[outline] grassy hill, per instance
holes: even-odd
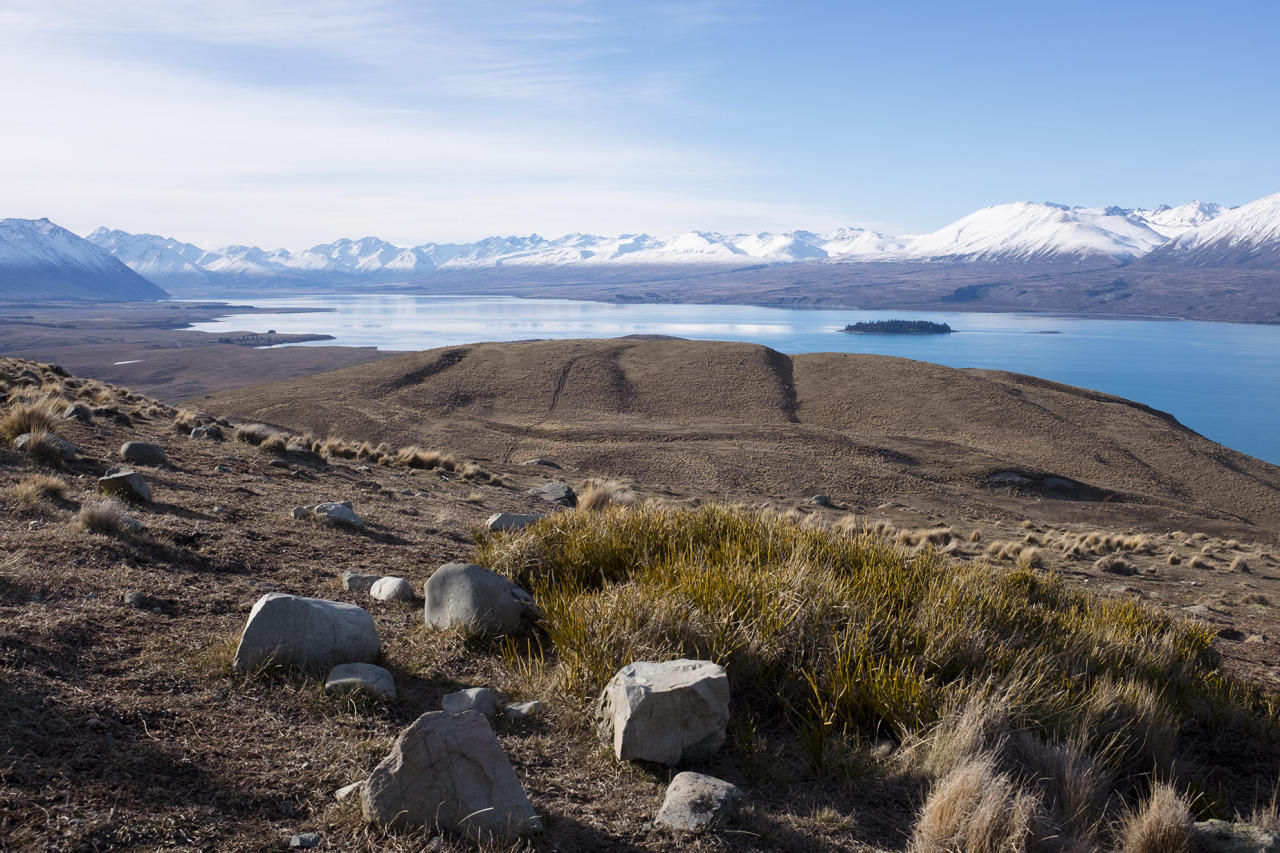
[[[757,346],[677,341],[576,341],[449,348],[215,397],[183,411],[49,365],[0,359],[0,844],[12,850],[190,849],[228,851],[282,849],[293,833],[319,831],[323,850],[473,850],[459,837],[372,828],[334,791],[367,775],[401,729],[460,687],[491,686],[507,701],[541,699],[550,711],[534,722],[497,721],[494,730],[547,829],[513,850],[1188,850],[1191,819],[1242,817],[1273,825],[1280,722],[1274,685],[1280,575],[1273,496],[1278,469],[1207,442],[1158,413],[1116,398],[1022,377],[862,356],[785,356]],[[615,762],[590,729],[590,705],[603,679],[623,663],[685,654],[716,658],[729,670],[734,698],[727,746],[693,769],[729,780],[748,793],[741,812],[716,832],[690,840],[650,826],[672,770]],[[229,662],[250,607],[269,590],[358,603],[372,612],[400,696],[390,704],[328,695],[313,672],[233,673]],[[526,585],[547,613],[536,631],[496,642],[425,629],[421,603],[379,602],[340,585],[344,569],[405,576],[418,590],[441,563],[471,558]],[[155,493],[151,504],[105,507],[95,485],[130,439],[160,443],[170,463],[140,469]],[[293,506],[348,498],[369,525],[358,533],[291,518]],[[492,511],[550,513],[524,534],[487,535],[481,524]],[[12,446],[33,425],[74,443],[75,459]],[[579,508],[559,511],[526,491],[557,478],[579,491]],[[189,438],[191,428],[216,416],[230,441]],[[1167,840],[1142,847],[1144,831]]]

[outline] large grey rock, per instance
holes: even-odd
[[[605,687],[596,703],[595,720],[602,740],[611,743],[618,760],[643,760],[674,766],[680,761],[709,757],[723,745],[729,713],[729,687],[725,669],[711,662],[681,659],[667,662],[637,662],[622,668]]]
[[[473,710],[453,714],[443,711],[426,713],[401,733],[386,758],[374,769],[361,791],[365,819],[384,827],[420,826],[447,831],[461,831],[476,842],[506,844],[523,832],[541,832],[542,825],[486,718]]]
[[[559,481],[550,481],[539,486],[529,489],[527,493],[548,501],[557,503],[567,507],[577,507],[577,496],[573,489],[567,484]]]
[[[490,720],[496,716],[499,708],[499,703],[497,695],[494,691],[486,687],[470,688],[444,695],[441,700],[441,706],[444,711],[451,712],[459,712],[469,710],[477,711]]]
[[[152,498],[152,492],[145,480],[140,474],[132,470],[124,470],[99,478],[98,483],[99,490],[103,493],[112,496],[139,502],[150,502]]]
[[[360,692],[389,701],[394,701],[397,695],[393,675],[383,667],[368,663],[347,663],[334,666],[326,676],[325,691],[332,693]]]
[[[349,527],[355,529],[362,529],[365,525],[365,521],[353,511],[350,502],[323,502],[311,508],[314,516],[328,524]]]
[[[382,577],[373,583],[369,591],[370,595],[375,599],[383,601],[411,601],[417,598],[413,587],[406,579],[399,577]]]
[[[1242,823],[1235,823],[1214,819],[1203,822],[1197,822],[1194,826],[1195,837],[1198,848],[1203,853],[1280,853],[1280,835],[1258,826]]]
[[[683,772],[675,776],[668,788],[662,805],[655,819],[656,826],[679,831],[696,832],[705,830],[731,815],[744,795],[740,789],[729,783],[713,777],[691,772]]]
[[[380,638],[371,615],[357,605],[269,592],[260,598],[251,611],[234,658],[233,668],[240,673],[264,665],[296,666],[312,670],[327,670],[340,663],[371,662],[380,651]]]
[[[72,443],[51,432],[45,432],[42,437],[43,441],[57,448],[59,455],[65,460],[72,460],[76,454],[76,448]],[[28,452],[27,447],[35,438],[37,434],[25,433],[16,437],[13,442],[14,448],[19,451]]]
[[[122,459],[137,464],[157,466],[167,464],[168,460],[167,455],[163,448],[153,443],[134,441],[124,442],[120,449],[119,454]]]
[[[499,532],[520,530],[538,521],[542,516],[538,514],[520,514],[503,512],[491,515],[486,522],[486,528],[492,532]]]
[[[480,566],[468,563],[450,563],[438,568],[425,585],[425,620],[428,627],[444,630],[456,628],[472,634],[485,635],[498,635],[516,632],[527,622],[537,617],[538,613],[531,596],[509,580]]]
[[[349,590],[369,593],[375,583],[383,577],[381,575],[369,573],[363,573],[347,570],[342,573],[341,578],[344,589]]]

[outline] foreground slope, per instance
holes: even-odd
[[[999,371],[960,370],[890,357],[854,354],[786,355],[752,344],[666,340],[615,339],[470,345],[420,352],[304,379],[241,389],[203,399],[197,405],[219,415],[261,419],[323,434],[455,447],[479,458],[507,463],[542,456],[585,470],[717,494],[795,497],[822,491],[841,501],[871,505],[905,496],[941,509],[972,505],[990,513],[1039,501],[1045,514],[1067,520],[1130,517],[1177,527],[1184,519],[1280,531],[1280,469],[1209,441],[1167,415],[1117,397]]]

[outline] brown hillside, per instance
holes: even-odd
[[[820,492],[852,505],[899,501],[940,512],[1031,514],[1066,521],[1140,522],[1170,528],[1196,523],[1280,530],[1280,469],[1207,440],[1160,412],[1117,397],[1004,372],[954,369],[890,357],[854,354],[786,355],[752,344],[659,340],[614,339],[470,345],[416,353],[307,378],[235,390],[197,401],[213,413],[351,438],[452,447],[482,460],[509,463],[543,456],[575,469],[715,495],[798,497]]]

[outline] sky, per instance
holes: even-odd
[[[743,233],[864,227],[895,234],[930,232],[985,206],[1023,200],[1146,208],[1198,199],[1235,206],[1280,191],[1280,4],[1274,0],[1006,2],[667,0],[270,0],[0,0],[0,217],[47,218],[83,236],[98,226],[168,236],[209,248],[238,244],[297,250],[344,237],[377,236],[400,245],[474,241],[487,236],[646,233],[663,239],[691,230]]]

